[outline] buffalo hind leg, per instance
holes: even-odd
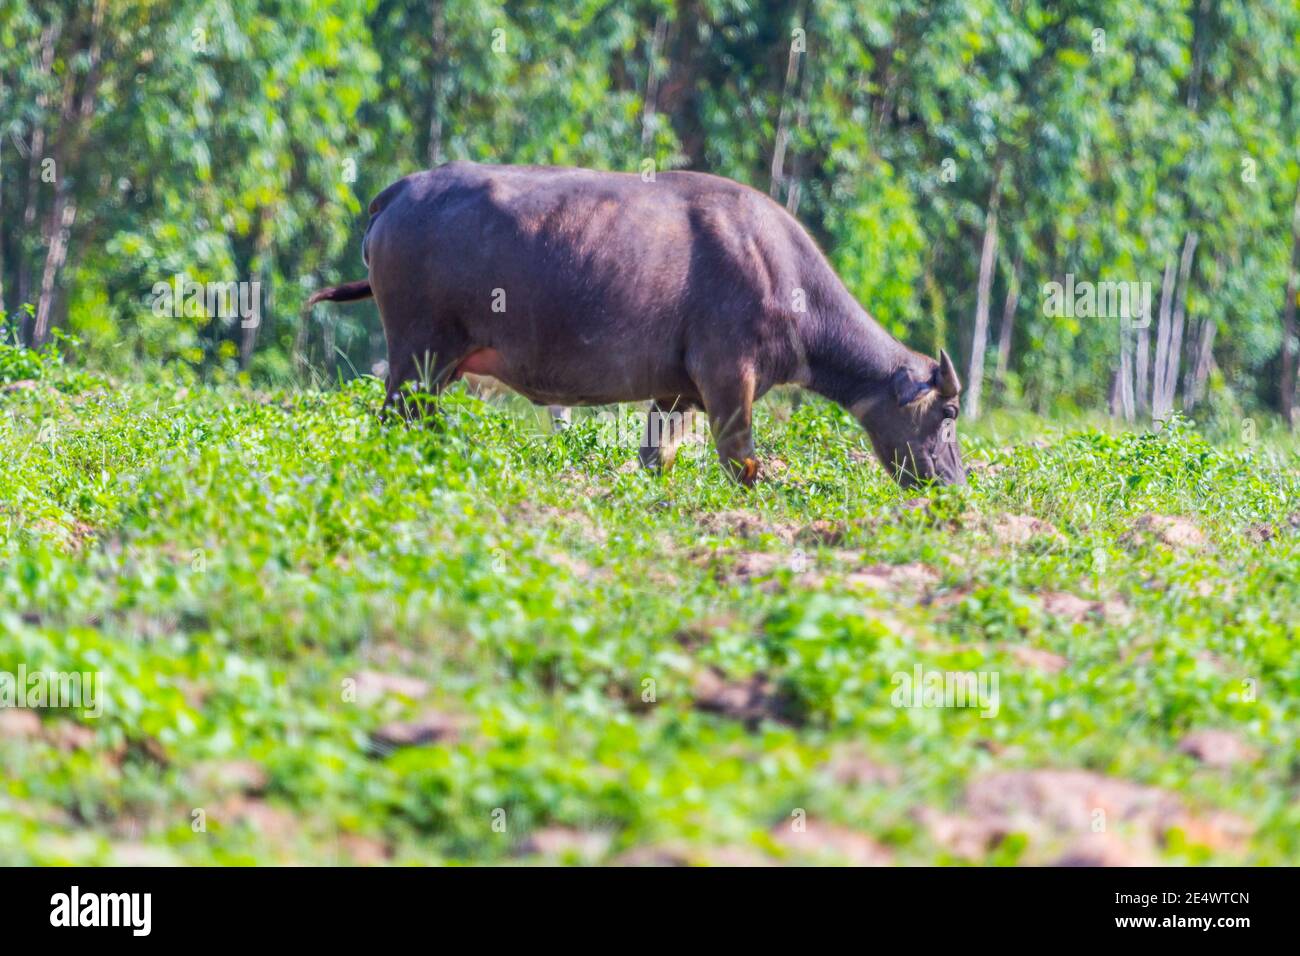
[[[463,344],[445,339],[441,341],[431,340],[416,348],[405,348],[399,353],[390,348],[390,360],[384,406],[385,411],[396,411],[409,420],[421,418],[436,412],[438,398],[454,376],[457,366],[464,358],[466,349]],[[414,385],[413,393],[405,387],[409,383]]]
[[[568,429],[572,423],[572,416],[571,407],[560,405],[549,405],[547,406],[551,421],[552,430],[556,432],[562,431]]]
[[[733,375],[714,376],[711,382],[701,383],[701,393],[720,461],[731,477],[744,486],[752,486],[757,479],[759,468],[755,455],[751,424],[755,385],[753,371],[745,369]]]
[[[638,458],[642,468],[666,470],[671,468],[680,444],[694,424],[694,410],[692,406],[680,399],[656,400],[651,403],[647,417],[646,429],[639,451]]]

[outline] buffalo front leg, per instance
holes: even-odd
[[[643,468],[667,470],[671,467],[680,444],[694,424],[694,411],[679,400],[656,400],[651,403],[647,417],[646,429],[639,451],[639,462]]]
[[[720,461],[731,477],[744,486],[752,486],[757,479],[759,467],[755,456],[751,424],[755,385],[752,371],[745,370],[735,375],[718,377],[700,389]]]

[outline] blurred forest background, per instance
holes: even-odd
[[[865,308],[917,350],[951,349],[968,379],[968,405],[1020,405],[1047,413],[1100,408],[1132,420],[1183,408],[1231,417],[1266,409],[1290,419],[1296,388],[1296,314],[1300,224],[1300,0],[1066,0],[530,0],[0,0],[0,300],[11,334],[38,345],[59,328],[77,336],[85,361],[121,373],[167,365],[198,377],[284,384],[349,378],[384,356],[374,306],[301,312],[304,298],[319,285],[363,276],[359,247],[368,199],[397,177],[449,160],[580,165],[633,172],[689,167],[734,178],[769,193],[807,225]],[[149,305],[152,287],[182,272],[198,282],[261,281],[264,314],[258,327],[201,316],[155,316]],[[1151,282],[1154,300],[1150,324],[1048,313],[1043,286],[1072,274],[1077,281]]]

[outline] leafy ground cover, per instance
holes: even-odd
[[[1295,619],[1300,597],[1298,463],[1293,445],[1247,429],[1210,440],[1184,421],[1147,434],[997,415],[962,433],[972,486],[917,495],[897,489],[871,460],[865,436],[840,409],[792,394],[772,395],[757,412],[766,481],[750,493],[728,483],[708,449],[686,449],[667,476],[637,472],[634,451],[598,414],[579,414],[569,431],[551,435],[541,414],[515,399],[483,401],[454,389],[436,428],[380,424],[381,384],[365,377],[333,391],[264,393],[233,387],[107,381],[61,367],[53,352],[0,378],[0,672],[102,674],[103,716],[72,709],[0,707],[0,863],[804,863],[1294,862],[1300,855],[1300,670]],[[977,692],[978,700],[926,695],[932,675]]]

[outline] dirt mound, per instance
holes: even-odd
[[[789,545],[800,544],[811,546],[836,546],[845,538],[851,527],[846,523],[829,519],[816,519],[807,523],[777,519],[744,510],[699,513],[697,520],[699,527],[708,534],[721,537],[732,537],[754,540],[769,536]]]
[[[356,703],[367,707],[391,698],[415,700],[425,697],[430,691],[430,685],[421,679],[402,674],[381,672],[372,670],[363,670],[353,675],[351,689],[355,695]]]
[[[371,733],[371,749],[382,757],[399,748],[432,744],[451,744],[460,740],[469,723],[464,716],[435,711],[428,711],[411,721],[394,721],[383,725]]]
[[[1248,824],[1231,814],[1215,811],[1202,815],[1191,813],[1176,793],[1085,770],[1042,769],[994,772],[977,779],[967,787],[960,815],[949,815],[926,809],[917,814],[935,841],[956,855],[978,860],[1012,833],[1025,833],[1031,841],[1027,862],[1055,862],[1059,864],[1120,865],[1146,862],[1156,857],[1156,848],[1173,828],[1182,831],[1190,842],[1227,852],[1238,852],[1251,831]]]
[[[516,854],[522,856],[538,856],[553,860],[573,859],[585,863],[595,862],[606,855],[614,837],[609,832],[594,830],[580,830],[572,827],[550,826],[535,831],[518,847]]]
[[[855,866],[887,866],[893,862],[892,852],[868,835],[846,827],[808,819],[802,821],[802,827],[796,830],[795,821],[781,821],[771,832],[774,841],[796,862],[823,864],[847,864]]]
[[[931,588],[939,582],[941,578],[939,571],[925,564],[913,562],[899,565],[876,564],[850,572],[845,578],[846,583],[853,587],[875,591],[880,590],[923,590]]]
[[[622,853],[612,861],[612,865],[627,867],[676,867],[699,866],[747,867],[771,866],[775,863],[772,859],[752,847],[736,844],[716,846],[691,846],[677,841],[657,844],[648,844],[632,848]]]
[[[940,582],[942,575],[936,568],[917,562],[892,565],[879,563],[858,567],[863,557],[857,551],[835,550],[814,558],[797,549],[789,552],[737,551],[720,555],[716,552],[700,555],[700,563],[713,566],[721,556],[729,560],[731,564],[718,566],[717,573],[720,581],[727,583],[761,582],[788,571],[792,576],[792,583],[801,587],[820,587],[837,574],[848,589],[863,592],[928,592]],[[778,590],[782,584],[774,579],[762,585],[769,590]]]
[[[849,787],[893,786],[900,782],[901,775],[897,768],[880,764],[855,745],[841,745],[835,749],[822,769],[839,785]]]
[[[1051,651],[1026,645],[1010,645],[1005,647],[1017,662],[1026,667],[1048,674],[1057,673],[1065,669],[1069,663],[1068,659]]]
[[[731,679],[716,667],[697,673],[692,683],[692,695],[697,709],[744,722],[753,729],[764,719],[792,723],[797,722],[793,701],[773,682],[761,673],[742,680]]]
[[[1260,755],[1258,751],[1232,732],[1218,729],[1201,729],[1188,734],[1179,742],[1178,751],[1190,756],[1209,767],[1226,768],[1241,763],[1249,763],[1258,759]]]
[[[1189,551],[1198,550],[1205,547],[1207,543],[1205,536],[1198,526],[1189,518],[1181,516],[1172,516],[1149,513],[1140,516],[1135,520],[1121,540],[1129,544],[1148,542],[1157,542],[1175,551]]]
[[[992,537],[1001,544],[1019,547],[1036,543],[1053,544],[1065,544],[1065,537],[1048,521],[1029,515],[1005,513],[995,517],[985,526]]]
[[[1074,623],[1089,619],[1119,623],[1126,623],[1131,617],[1128,607],[1122,602],[1116,599],[1100,600],[1091,600],[1066,592],[1041,592],[1039,598],[1043,611],[1050,616]]]

